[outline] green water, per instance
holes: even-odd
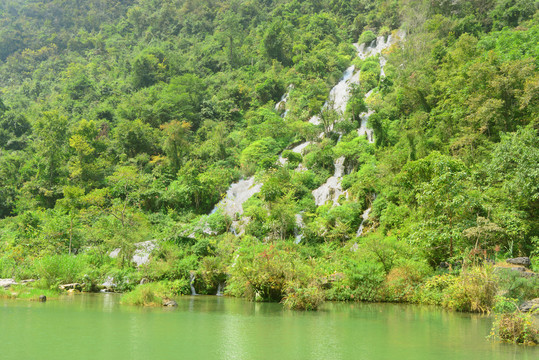
[[[452,359],[492,360],[497,359],[539,359],[539,347],[530,348],[493,343],[486,340],[492,319],[486,316],[452,313],[434,308],[386,304],[326,304],[320,312],[294,312],[283,310],[279,304],[250,303],[239,299],[203,296],[179,298],[177,309],[161,308],[142,308],[120,305],[116,294],[86,294],[66,297],[44,303],[7,300],[0,300],[0,359],[324,359]]]

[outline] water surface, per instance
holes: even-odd
[[[118,304],[119,296],[114,294],[85,294],[64,297],[44,303],[7,300],[0,300],[0,359],[253,359],[433,359],[437,360],[454,359],[492,360],[499,359],[539,359],[539,347],[529,348],[490,342],[485,339],[489,332],[492,319],[485,316],[446,312],[440,309],[405,305],[328,303],[319,312],[293,312],[285,310],[278,304],[252,303],[239,299],[204,296],[186,296],[178,300],[179,308],[142,308]]]

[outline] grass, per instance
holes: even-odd
[[[48,301],[50,299],[55,299],[60,296],[60,292],[55,290],[34,288],[27,287],[23,285],[16,285],[8,289],[0,288],[0,298],[9,299],[19,299],[33,301],[38,301],[41,295],[45,295]]]
[[[121,298],[121,303],[124,304],[142,306],[162,306],[164,299],[172,298],[174,294],[168,283],[162,282],[157,283],[149,283],[137,286],[134,290],[124,294]]]

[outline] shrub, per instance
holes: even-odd
[[[227,285],[227,293],[236,296],[243,296],[255,301],[280,301],[289,296],[288,307],[293,308],[301,308],[300,302],[307,308],[315,309],[320,302],[318,293],[310,287],[315,286],[316,280],[313,267],[307,261],[300,258],[297,253],[291,251],[279,249],[272,245],[265,245],[254,248],[244,249],[231,268],[229,268],[230,276]]]
[[[364,31],[360,36],[358,40],[358,43],[361,44],[365,43],[367,44],[371,42],[376,39],[376,35],[371,31],[367,30],[368,31]]]
[[[80,274],[84,267],[84,262],[77,257],[69,255],[52,255],[50,256],[46,256],[37,261],[36,265],[36,269],[41,279],[47,287],[53,286],[62,283],[72,283],[80,280],[81,274]]]
[[[386,277],[386,281],[383,292],[384,292],[384,300],[396,302],[406,302],[412,300],[417,287],[431,271],[427,264],[415,261],[405,261],[401,264],[391,269]]]
[[[497,295],[495,298],[495,304],[493,308],[494,312],[499,314],[510,313],[517,311],[519,308],[517,304],[518,300],[517,299],[509,298],[502,296]]]
[[[496,283],[491,279],[491,267],[476,267],[468,270],[460,275],[459,280],[450,285],[444,292],[444,297],[441,304],[446,308],[453,310],[465,312],[489,312],[494,303],[494,297],[496,293],[497,287]]]
[[[459,281],[459,277],[449,274],[443,274],[434,276],[425,281],[422,285],[418,287],[414,297],[414,301],[421,304],[434,305],[442,305],[445,290]]]
[[[523,313],[517,310],[517,312],[502,314],[497,316],[493,324],[493,327],[489,338],[497,338],[504,342],[529,345],[534,345],[539,343],[539,331],[535,325],[531,313]]]
[[[162,289],[160,283],[150,283],[137,286],[134,290],[122,295],[121,299],[121,303],[133,305],[144,306],[161,306],[163,299],[160,295],[162,294]]]
[[[384,281],[385,275],[383,268],[380,264],[363,261],[358,263],[351,262],[348,270],[346,273],[348,280],[342,283],[340,289],[337,284],[336,288],[344,293],[336,296],[344,300],[344,295],[349,294],[349,300],[364,301],[376,301],[380,300],[380,289]]]
[[[500,288],[504,293],[504,296],[510,298],[514,298],[521,302],[521,301],[539,297],[539,277],[534,276],[530,277],[524,277],[518,272],[499,268],[496,273],[498,277],[498,284]]]
[[[293,281],[288,284],[285,295],[282,302],[286,308],[293,310],[317,310],[324,301],[325,296],[321,288],[316,284],[312,284],[308,286],[302,286],[302,284],[296,281]]]
[[[16,265],[15,261],[11,258],[7,257],[1,257],[0,260],[0,278],[11,278],[13,275],[15,271]]]
[[[126,304],[142,306],[161,306],[164,299],[170,298],[178,294],[178,292],[183,291],[186,284],[181,282],[176,281],[174,282],[167,282],[149,283],[137,286],[134,290],[121,296],[121,303]]]

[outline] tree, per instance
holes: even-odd
[[[37,171],[36,177],[38,193],[42,196],[47,206],[52,207],[55,201],[61,194],[61,188],[59,187],[64,178],[67,149],[67,134],[68,122],[67,118],[56,111],[49,111],[42,114],[34,124],[34,148],[36,153]]]
[[[58,205],[68,211],[70,219],[69,240],[69,254],[73,253],[72,252],[73,232],[73,225],[75,216],[77,216],[78,212],[82,206],[82,202],[81,200],[84,195],[84,189],[74,186],[65,186],[63,189],[63,193],[64,197],[58,201]]]
[[[189,152],[189,139],[191,124],[184,121],[182,122],[174,120],[166,124],[161,125],[161,129],[164,134],[164,147],[170,166],[175,174],[181,167],[183,163],[183,159]]]

